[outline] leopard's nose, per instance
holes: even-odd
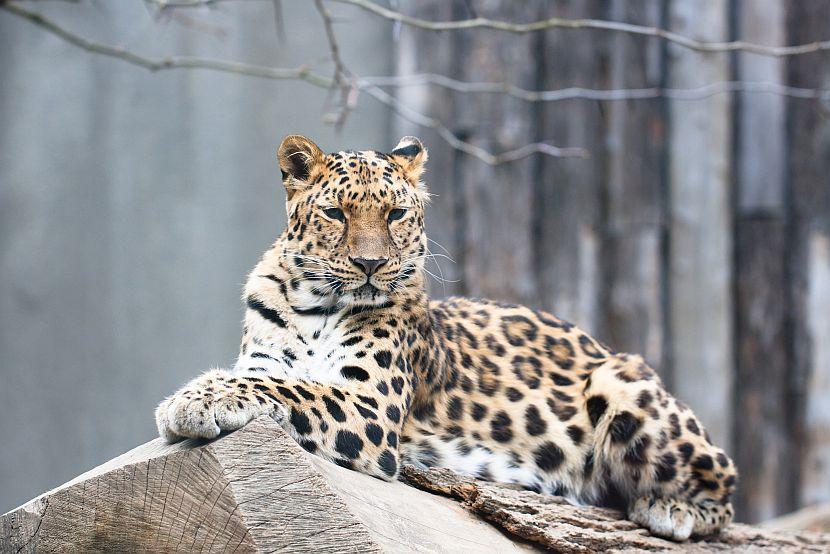
[[[370,276],[377,272],[379,268],[388,262],[387,258],[370,259],[359,257],[355,258],[349,258],[352,263],[362,269],[367,276]]]

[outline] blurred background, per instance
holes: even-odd
[[[830,498],[830,42],[793,50],[774,47],[830,41],[830,0],[523,0],[305,0],[80,0],[0,1],[0,511],[5,511],[155,436],[152,411],[160,399],[205,368],[234,363],[243,312],[239,299],[246,274],[281,230],[286,218],[274,149],[285,134],[304,133],[329,152],[349,148],[390,150],[401,135],[419,135],[431,152],[426,182],[435,195],[427,225],[435,253],[447,253],[431,286],[434,296],[461,294],[540,305],[590,331],[615,349],[642,353],[736,460],[742,475],[737,502],[739,520],[759,522]],[[592,20],[572,30],[550,21],[542,31],[478,29],[434,31],[427,22],[467,20],[478,17],[521,24],[557,17]],[[635,25],[621,30],[597,29],[609,21]],[[659,39],[657,27],[677,33]]]

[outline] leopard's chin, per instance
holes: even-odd
[[[371,296],[381,292],[378,288],[371,283],[367,282],[356,289],[351,293],[356,297],[360,297]]]
[[[354,305],[369,306],[380,305],[385,304],[388,300],[388,293],[368,282],[356,288],[345,292],[341,297],[340,302],[350,306]]]

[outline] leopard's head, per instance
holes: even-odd
[[[428,152],[417,138],[405,136],[389,154],[372,151],[349,151],[327,154],[305,136],[291,135],[283,140],[277,153],[285,187],[288,225],[282,239],[285,261],[295,275],[310,285],[308,304],[315,305],[337,302],[342,305],[358,304],[383,304],[391,297],[423,284],[422,272],[427,249],[424,227],[424,210],[429,196],[421,179]]]

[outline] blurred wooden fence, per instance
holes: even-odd
[[[830,121],[827,103],[759,93],[716,94],[699,100],[659,99],[601,102],[578,99],[541,103],[495,94],[460,93],[436,88],[401,88],[398,95],[408,105],[442,119],[458,136],[496,152],[541,140],[589,149],[590,160],[536,157],[493,168],[447,147],[438,136],[402,123],[397,131],[421,135],[431,148],[428,182],[435,196],[429,225],[432,237],[449,250],[457,263],[441,263],[445,278],[459,282],[433,286],[436,293],[477,295],[541,305],[593,332],[616,349],[643,353],[676,394],[694,407],[717,440],[727,445],[743,472],[737,507],[742,520],[765,519],[807,503],[830,500]],[[649,38],[591,30],[556,30],[520,35],[484,30],[438,33],[407,28],[398,36],[397,61],[399,74],[434,72],[468,81],[504,81],[533,91],[578,86],[602,89],[654,87],[689,88],[732,80],[780,82],[803,87],[830,89],[830,56],[826,53],[780,58],[724,53],[698,53]],[[830,2],[823,0],[575,1],[473,2],[481,16],[518,22],[553,16],[600,18],[662,27],[709,42],[741,38],[769,45],[798,44],[829,38]],[[433,20],[469,18],[469,3],[422,0],[403,4],[410,14]]]

